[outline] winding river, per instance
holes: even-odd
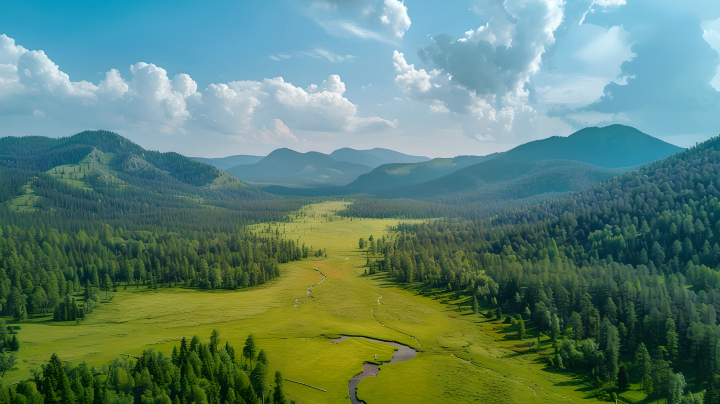
[[[416,356],[417,352],[416,350],[406,345],[400,344],[396,342],[386,341],[367,337],[343,335],[339,338],[334,339],[334,341],[339,342],[352,338],[359,338],[388,345],[398,348],[393,353],[392,359],[388,362],[381,362],[382,365],[387,364],[391,364],[406,361],[412,359]],[[350,380],[348,384],[350,398],[352,404],[365,404],[365,402],[358,399],[356,395],[356,390],[357,386],[361,380],[367,377],[377,377],[380,370],[379,365],[366,362],[363,365],[363,372]]]

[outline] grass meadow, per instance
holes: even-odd
[[[387,281],[383,275],[365,276],[366,255],[356,247],[360,237],[382,237],[398,220],[364,219],[342,219],[332,214],[345,206],[341,201],[306,206],[293,223],[260,224],[254,227],[255,232],[278,232],[313,247],[326,249],[326,256],[281,265],[281,276],[267,285],[247,290],[231,291],[205,291],[177,288],[172,289],[120,288],[113,299],[100,305],[82,324],[42,322],[21,324],[19,367],[7,373],[4,382],[10,383],[26,378],[55,352],[65,361],[102,365],[120,354],[137,355],[149,347],[168,354],[182,337],[197,335],[206,341],[214,328],[220,332],[221,343],[228,341],[240,350],[248,334],[254,334],[259,348],[267,351],[272,373],[279,369],[284,377],[322,388],[324,392],[289,382],[285,384],[287,395],[299,403],[349,403],[347,381],[362,371],[362,361],[390,360],[393,347],[355,338],[336,343],[328,338],[339,334],[358,335],[399,342],[418,349],[418,357],[402,363],[383,365],[378,378],[365,378],[358,386],[358,397],[369,403],[450,403],[469,402],[500,403],[541,401],[562,402],[591,401],[581,383],[569,375],[547,370],[537,354],[522,347],[527,343],[510,338],[503,325],[471,313],[467,303],[443,292],[399,287]],[[316,268],[328,277],[307,295],[307,289],[322,279]]]

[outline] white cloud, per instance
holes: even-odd
[[[703,29],[703,37],[714,50],[720,55],[720,19],[709,21],[705,21],[700,25]],[[715,75],[710,84],[718,91],[720,91],[720,66],[718,66],[716,75]]]
[[[334,0],[316,0],[311,2],[307,12],[310,18],[324,28],[327,33],[334,36],[353,37],[375,40],[385,42],[392,42],[397,38],[401,39],[412,24],[408,14],[408,9],[401,0],[360,0],[356,1]]]
[[[272,129],[268,129],[264,127],[260,130],[259,134],[261,139],[263,143],[272,144],[281,144],[287,141],[298,142],[299,140],[290,130],[280,119],[273,119]]]
[[[356,58],[352,55],[339,55],[333,52],[326,50],[322,48],[316,48],[312,50],[305,52],[301,52],[301,54],[315,58],[324,58],[333,63],[347,61],[351,61]]]
[[[392,57],[397,74],[395,81],[402,91],[411,99],[429,105],[431,112],[449,112],[453,119],[461,122],[466,137],[486,141],[485,135],[480,139],[475,134],[491,132],[494,140],[500,136],[511,139],[515,137],[515,127],[522,127],[520,133],[531,138],[539,137],[541,128],[563,126],[551,123],[555,118],[538,117],[537,113],[529,104],[528,86],[531,77],[539,71],[543,53],[555,42],[554,33],[563,20],[563,2],[559,0],[482,0],[476,3],[474,11],[487,17],[487,23],[475,30],[467,31],[462,39],[455,41],[445,35],[433,37],[433,44],[421,49],[418,53],[422,60],[433,66],[433,70],[417,69],[406,61],[403,54],[396,51]]]
[[[385,25],[389,26],[397,37],[402,38],[411,25],[411,21],[407,13],[408,10],[402,1],[394,0],[385,0],[383,10],[379,20]]]
[[[494,137],[490,135],[486,135],[476,134],[475,136],[477,140],[481,141],[482,142],[491,142],[495,141],[495,139]]]
[[[111,101],[122,97],[129,89],[128,85],[121,76],[118,70],[112,69],[106,73],[106,78],[100,82],[98,92]]]
[[[137,127],[165,133],[185,133],[196,130],[209,130],[245,139],[258,139],[262,141],[298,141],[291,129],[320,132],[382,131],[396,127],[396,122],[373,116],[362,117],[357,114],[357,106],[344,97],[345,83],[336,75],[331,75],[319,85],[312,85],[305,89],[296,87],[279,77],[260,81],[240,81],[212,84],[199,93],[197,84],[188,74],[177,74],[171,79],[165,69],[150,63],[141,62],[130,66],[131,79],[126,81],[116,68],[108,71],[98,85],[84,81],[74,82],[41,51],[27,51],[5,35],[0,35],[0,70],[0,116],[16,115],[41,116],[62,121],[77,122],[114,129]],[[322,57],[335,57],[329,53]]]
[[[596,4],[602,7],[618,7],[626,4],[626,0],[594,0],[594,4]]]
[[[265,79],[261,82],[251,81],[242,81],[210,86],[202,99],[203,105],[199,107],[203,113],[203,120],[222,132],[238,134],[252,132],[254,127],[260,127],[262,122],[269,122],[276,118],[293,128],[312,131],[343,132],[350,132],[360,129],[382,130],[395,127],[397,123],[376,117],[361,118],[357,116],[357,106],[344,97],[345,85],[337,75],[331,75],[319,85],[311,85],[306,89],[296,87],[280,78]]]
[[[293,57],[299,57],[306,56],[318,59],[325,59],[329,61],[334,63],[348,61],[353,61],[356,57],[352,55],[340,55],[322,48],[316,48],[311,50],[307,51],[298,52],[294,54],[278,54],[269,56],[270,59],[276,61],[280,61],[285,59],[289,59]]]

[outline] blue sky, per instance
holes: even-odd
[[[0,135],[33,135],[66,136],[87,129],[110,129],[148,148],[211,157],[239,154],[264,154],[278,147],[328,152],[341,147],[367,148],[382,147],[434,157],[499,152],[525,142],[554,135],[566,136],[583,127],[622,123],[684,147],[720,133],[720,1],[585,0],[479,0],[475,1],[319,0],[294,0],[273,2],[239,1],[193,2],[77,2],[1,1],[0,10]]]

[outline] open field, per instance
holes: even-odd
[[[578,402],[588,395],[578,381],[567,375],[545,370],[536,354],[522,353],[517,341],[506,339],[499,323],[460,310],[452,295],[435,292],[424,297],[417,289],[401,289],[386,281],[383,275],[364,276],[366,254],[357,249],[358,238],[381,237],[397,220],[364,219],[346,220],[331,215],[345,204],[336,202],[307,206],[294,223],[257,225],[253,230],[277,232],[314,248],[325,248],[328,256],[280,265],[282,276],[267,285],[243,291],[204,291],[181,289],[120,289],[111,301],[103,304],[82,324],[25,323],[19,334],[21,345],[19,369],[7,373],[4,382],[9,383],[25,378],[55,351],[64,360],[100,365],[123,353],[135,355],[150,347],[168,353],[181,337],[196,335],[207,341],[212,329],[218,329],[222,343],[228,339],[238,350],[249,333],[256,335],[258,347],[267,352],[272,372],[279,369],[284,377],[328,390],[323,392],[292,383],[285,383],[288,396],[300,403],[349,403],[347,381],[362,371],[362,361],[389,360],[393,350],[386,345],[358,339],[350,339],[336,344],[326,337],[342,334],[359,335],[400,342],[419,350],[417,357],[406,362],[381,366],[379,377],[363,379],[358,388],[358,396],[369,403],[466,402],[500,403],[537,401]],[[316,268],[328,277],[307,295],[307,289],[322,279]]]

